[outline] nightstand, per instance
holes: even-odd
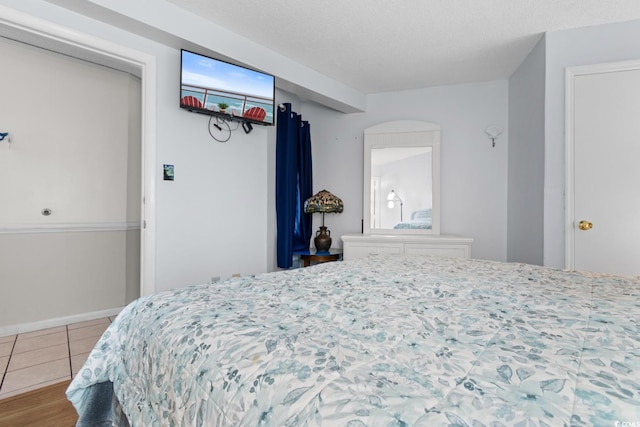
[[[335,248],[331,248],[327,251],[318,251],[315,249],[310,249],[306,251],[302,251],[294,252],[294,255],[297,255],[304,263],[304,267],[307,267],[313,264],[316,264],[341,260],[343,252],[342,249]]]

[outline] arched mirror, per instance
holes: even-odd
[[[401,120],[384,123],[365,129],[364,136],[364,157],[363,230],[364,234],[440,234],[440,126],[432,123],[420,121]]]

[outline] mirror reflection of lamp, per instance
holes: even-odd
[[[403,220],[403,202],[402,200],[393,189],[387,196],[388,203],[387,206],[392,210],[395,206],[395,202],[399,202],[400,204],[400,222],[404,221]]]

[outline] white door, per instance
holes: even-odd
[[[577,67],[567,74],[568,91],[567,144],[567,191],[569,196],[567,202],[567,267],[580,270],[627,275],[640,275],[640,62],[590,67]]]

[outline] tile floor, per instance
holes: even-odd
[[[6,398],[72,378],[82,366],[93,347],[113,318],[103,318],[94,320],[26,333],[15,335],[0,337],[0,399]]]

